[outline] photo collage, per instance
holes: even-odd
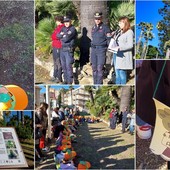
[[[0,90],[0,169],[54,169],[58,170],[115,169],[159,169],[163,170],[170,169],[170,0],[98,0],[94,1],[82,0],[0,0],[0,59],[1,63]]]

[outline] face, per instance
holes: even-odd
[[[71,21],[67,21],[69,22],[64,22],[65,27],[67,27],[67,28],[71,25]]]
[[[123,29],[125,26],[125,24],[122,19],[120,22],[119,20],[119,25],[120,29]]]
[[[95,18],[95,24],[98,25],[102,22],[102,18]]]
[[[56,21],[56,24],[59,25],[60,23],[60,21]]]

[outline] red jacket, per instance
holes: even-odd
[[[58,40],[57,35],[61,30],[64,25],[65,24],[60,24],[62,25],[58,25],[55,29],[51,36],[52,42],[52,47],[59,48],[61,48],[61,43],[59,39]]]

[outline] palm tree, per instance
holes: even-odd
[[[133,2],[122,2],[118,1],[118,2],[113,1],[109,2],[111,3],[111,6],[113,6],[110,11],[109,19],[110,23],[110,26],[112,30],[116,30],[118,28],[118,24],[119,18],[123,16],[127,16],[130,20],[131,21],[131,25],[133,28],[134,24],[134,18],[135,20],[134,14],[135,10],[134,9],[135,7]]]
[[[85,91],[87,91],[89,93],[92,104],[94,104],[93,88],[95,87],[91,86],[86,86],[84,87]]]
[[[18,126],[20,121],[19,115],[19,111],[17,111],[17,116]]]
[[[3,119],[3,111],[0,111],[0,119]]]
[[[142,52],[141,57],[141,58],[145,58],[147,53],[146,49],[148,45],[148,41],[153,39],[153,35],[152,31],[153,29],[153,25],[150,23],[144,22],[140,22],[138,25],[138,29],[139,29],[141,30],[139,38],[136,49],[138,55],[139,54],[140,56],[140,52],[139,49],[143,38],[145,39],[145,43],[144,43]]]
[[[121,89],[121,95],[120,100],[121,98],[120,103],[120,111],[124,111],[122,110],[126,107],[130,108],[128,107],[130,107],[131,97],[131,86],[123,86]]]
[[[63,88],[60,89],[61,97],[61,104],[64,105],[64,96],[68,90],[67,90]]]
[[[24,112],[22,111],[20,111],[21,117],[21,122],[23,126],[25,122],[24,119]]]
[[[54,19],[44,18],[46,19],[41,20],[38,25],[38,27],[36,31],[36,42],[35,46],[40,49],[40,51],[46,54],[50,54],[51,52],[52,47],[51,44],[52,43],[51,39],[51,35],[56,26]]]
[[[72,90],[74,90],[73,86],[71,84],[69,87],[71,98],[71,107],[73,104],[73,95]]]
[[[102,11],[103,15],[103,21],[106,22],[107,20],[107,1],[87,1],[81,0],[80,7],[80,19],[81,29],[86,28],[87,32],[87,36],[91,39],[91,32],[92,28],[94,25],[94,17],[93,17],[95,12],[100,11]]]
[[[139,27],[137,28],[141,30],[138,42],[137,43],[136,49],[136,53],[140,55],[140,50],[139,52],[140,46],[142,42],[143,35],[145,31],[146,23],[144,22],[140,22],[137,26]]]
[[[146,33],[145,31],[144,36],[145,42],[143,47],[142,56],[141,54],[142,58],[146,59],[144,58],[146,58],[147,50],[146,50],[148,45],[148,41],[153,39],[154,37],[152,32],[153,28],[153,25],[151,23],[147,23],[146,28]]]
[[[166,52],[166,59],[170,59],[170,40],[169,40],[165,42],[164,48]]]

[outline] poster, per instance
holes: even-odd
[[[20,145],[20,143],[17,136],[15,129],[11,127],[0,127],[0,168],[5,168],[22,167],[28,167],[23,151]]]

